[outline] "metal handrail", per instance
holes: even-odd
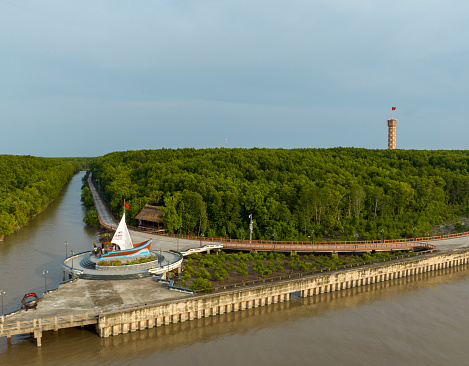
[[[85,313],[65,315],[48,318],[36,318],[31,320],[23,321],[8,322],[0,323],[0,336],[3,332],[20,331],[23,327],[28,329],[32,327],[36,328],[40,328],[41,326],[54,324],[60,325],[67,324],[71,324],[74,322],[82,320],[87,320],[91,318],[98,318],[99,313],[93,312],[89,312]]]

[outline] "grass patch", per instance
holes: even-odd
[[[145,263],[153,261],[157,259],[156,256],[149,256],[151,257],[137,259],[130,261],[126,262],[122,262],[119,260],[106,261],[104,260],[99,261],[98,264],[100,266],[119,266],[132,265]]]

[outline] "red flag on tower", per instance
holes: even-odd
[[[124,199],[124,204],[127,210],[128,208],[129,210],[129,206],[125,200]]]
[[[396,107],[392,107],[393,112],[395,109],[396,111]]]

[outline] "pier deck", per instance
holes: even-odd
[[[58,291],[50,292],[43,296],[36,310],[23,311],[6,316],[3,324],[0,324],[0,337],[33,332],[39,347],[41,343],[42,331],[53,330],[91,324],[98,324],[100,318],[104,319],[113,313],[125,313],[134,314],[149,308],[157,308],[166,304],[177,307],[178,303],[189,303],[198,299],[214,297],[216,301],[221,301],[221,296],[216,294],[196,296],[178,292],[170,291],[163,285],[150,278],[144,278],[137,280],[127,280],[115,281],[109,280],[97,281],[80,279],[60,286]],[[373,274],[364,279],[335,283],[330,285],[319,284],[319,292],[332,290],[332,286],[339,289],[368,284],[373,282],[431,271],[468,263],[469,255],[467,249],[469,245],[468,237],[439,242],[443,251],[415,258],[397,260],[382,264],[378,263],[357,268],[338,271],[333,271],[334,276],[358,276],[367,271],[379,273],[379,275]],[[169,319],[169,315],[156,321],[150,320],[144,327],[172,323],[179,316],[180,321],[194,318],[193,312],[176,315]],[[222,306],[218,305],[209,309],[198,310],[197,317],[229,311],[227,305]],[[267,300],[255,300],[241,301],[239,306],[259,306],[274,301],[277,295],[269,295]],[[322,281],[332,275],[320,274],[290,281],[299,284],[305,281]],[[252,288],[246,288],[225,292],[250,297]],[[285,281],[262,285],[259,288],[271,288],[275,292],[275,288],[281,286]],[[300,285],[294,285],[286,294],[300,290],[309,294],[312,289],[303,290]],[[127,325],[120,330],[116,327],[116,335],[127,330]],[[102,336],[108,336],[111,328],[107,327]],[[318,284],[310,285],[313,290]]]
[[[97,281],[80,279],[60,286],[58,291],[48,293],[42,297],[36,310],[21,311],[5,317],[4,324],[0,323],[0,337],[5,336],[10,337],[17,334],[32,333],[38,338],[37,330],[43,331],[60,329],[93,324],[97,324],[97,314],[113,311],[135,308],[164,301],[180,299],[190,296],[184,293],[170,291],[161,284],[150,278],[143,278],[138,280],[104,281]]]

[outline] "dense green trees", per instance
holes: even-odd
[[[44,209],[49,202],[57,197],[60,191],[71,176],[80,167],[75,163],[57,159],[26,156],[0,155],[0,170],[1,174],[0,185],[0,238],[4,235],[11,234],[14,230],[23,225],[32,217]]]
[[[170,232],[177,232],[181,224],[183,233],[240,238],[248,236],[249,213],[253,215],[255,238],[296,239],[305,240],[315,232],[316,239],[341,238],[353,240],[357,232],[360,239],[380,239],[383,228],[385,238],[411,237],[413,227],[417,227],[417,236],[423,236],[436,225],[466,212],[469,207],[469,157],[467,151],[429,151],[373,150],[346,148],[327,149],[203,149],[154,150],[117,152],[93,159],[89,167],[115,212],[121,211],[124,198],[130,205],[129,217],[134,217],[146,202],[166,208],[165,225]]]
[[[95,211],[93,196],[89,188],[86,184],[89,172],[82,178],[83,183],[81,196],[81,200],[86,209],[86,214],[83,220],[85,223],[91,226],[100,227],[100,223],[98,215],[96,209]]]

